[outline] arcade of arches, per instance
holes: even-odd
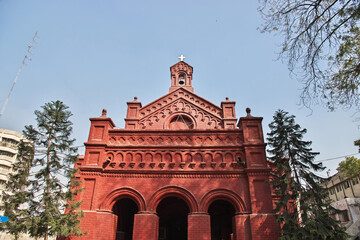
[[[156,228],[151,229],[152,234],[157,234],[156,239],[163,240],[188,240],[189,225],[187,221],[192,221],[197,224],[203,224],[202,228],[204,229],[203,234],[208,234],[208,239],[215,240],[233,240],[235,235],[245,235],[236,231],[250,232],[249,225],[245,226],[241,229],[236,229],[236,212],[234,207],[230,201],[221,199],[210,201],[207,212],[190,212],[190,208],[185,200],[187,198],[180,195],[171,195],[161,199],[156,208],[156,212],[151,213],[156,218],[152,218],[153,224]],[[125,197],[116,201],[112,209],[113,214],[116,215],[117,220],[116,227],[116,240],[132,240],[134,235],[134,222],[135,214],[138,218],[142,214],[146,215],[151,214],[140,211],[135,201],[129,198]],[[192,216],[202,216],[202,222],[196,217],[197,221],[193,221]],[[242,208],[242,206],[237,206],[236,208]],[[141,234],[149,234],[149,232]]]
[[[170,67],[170,88],[167,94],[144,106],[139,102],[137,97],[128,102],[124,129],[117,128],[105,109],[99,117],[90,118],[91,123],[88,140],[85,144],[85,155],[80,157],[74,167],[78,169],[76,175],[85,190],[76,195],[76,201],[83,201],[81,208],[84,213],[80,226],[83,232],[88,232],[84,237],[71,237],[71,239],[102,240],[274,240],[279,236],[279,226],[272,211],[274,201],[272,191],[268,183],[269,171],[266,159],[261,117],[253,117],[248,107],[244,116],[237,119],[235,111],[235,102],[226,98],[219,106],[195,94],[192,84],[193,67],[183,61],[182,56],[181,61]]]

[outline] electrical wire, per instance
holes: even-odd
[[[346,157],[355,156],[353,155],[357,155],[360,153],[355,153],[347,155],[337,157],[331,158],[320,160],[314,161],[317,162],[323,162],[330,161]]]

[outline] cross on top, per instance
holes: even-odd
[[[185,57],[182,53],[180,56],[181,57],[177,57],[181,60],[179,61],[184,61]]]

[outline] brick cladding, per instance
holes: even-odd
[[[222,200],[230,204],[233,209],[231,238],[238,240],[277,239],[279,235],[279,227],[272,212],[273,203],[271,190],[268,184],[269,170],[266,161],[261,121],[261,117],[253,117],[248,108],[246,117],[241,117],[238,122],[235,113],[235,102],[228,100],[222,102],[220,107],[194,94],[191,84],[192,78],[192,67],[185,62],[181,61],[171,67],[171,86],[168,94],[143,107],[136,97],[129,103],[124,129],[117,129],[105,109],[100,117],[90,118],[91,124],[88,140],[85,144],[86,148],[85,155],[81,157],[75,167],[79,169],[77,176],[81,181],[85,190],[77,196],[77,200],[83,201],[82,208],[86,216],[81,220],[81,229],[88,234],[81,238],[74,237],[71,239],[116,239],[116,229],[118,217],[113,213],[113,206],[120,199],[129,198],[137,205],[137,212],[134,217],[132,240],[159,240],[159,216],[156,209],[162,201],[169,197],[176,197],[185,202],[189,210],[187,217],[187,240],[211,240],[211,219],[208,208],[214,201]],[[181,86],[178,79],[184,79]]]

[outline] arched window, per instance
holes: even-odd
[[[188,117],[184,115],[178,115],[174,117],[170,120],[169,128],[172,129],[180,130],[185,129],[183,130],[189,129],[193,129],[194,127],[194,122]]]

